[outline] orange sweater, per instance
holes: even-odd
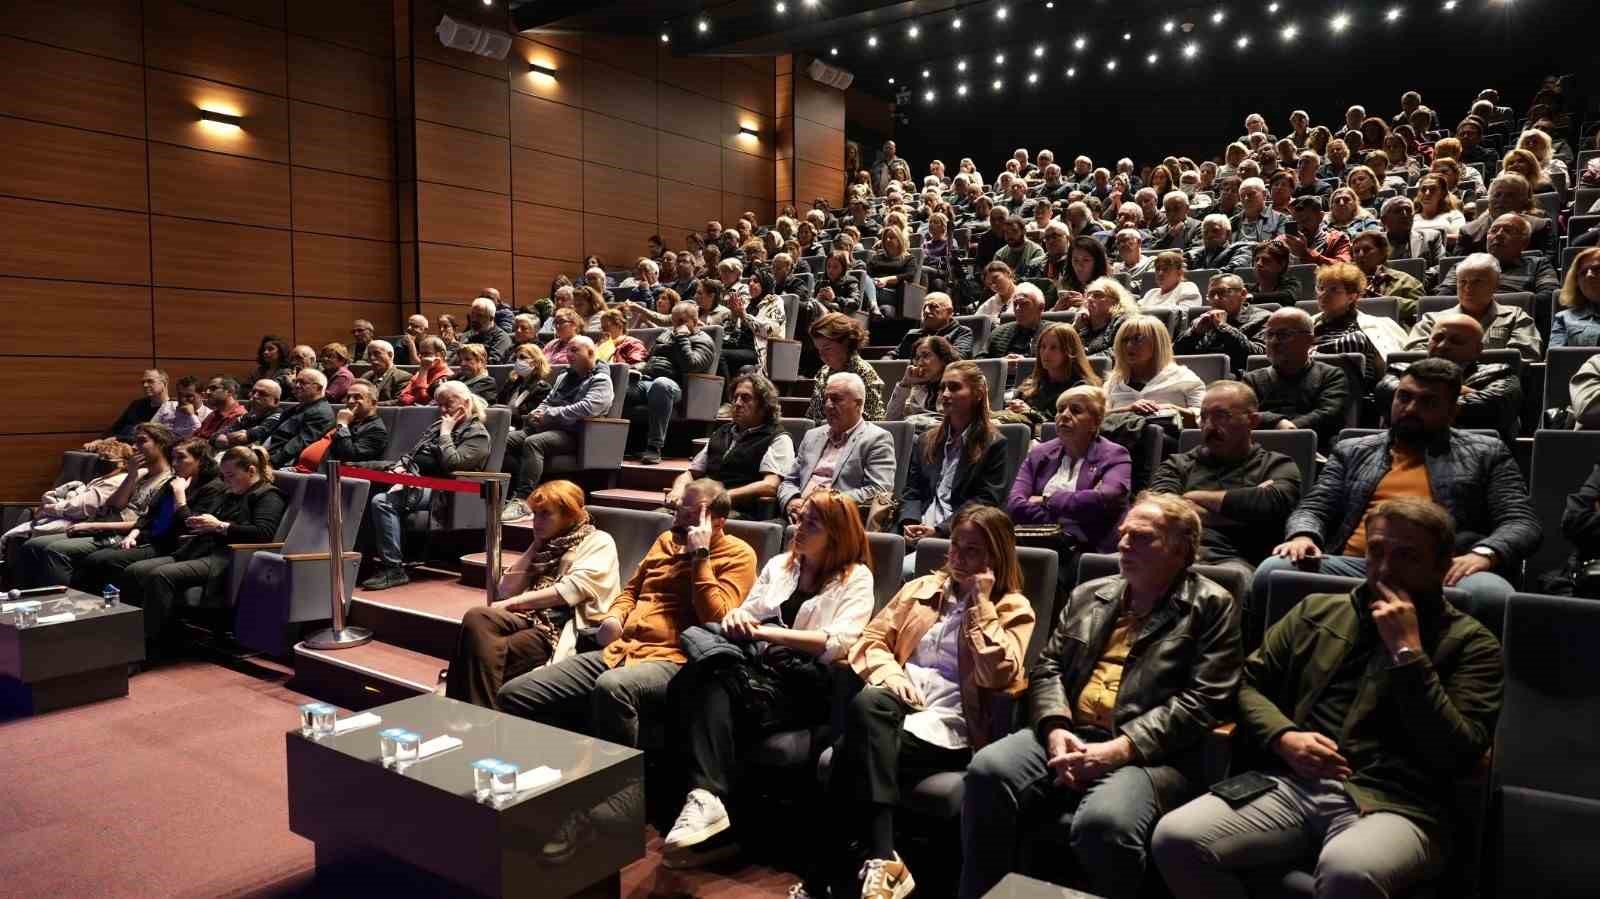
[[[633,577],[605,614],[622,622],[622,635],[604,648],[603,659],[609,667],[647,661],[686,662],[678,642],[680,631],[693,625],[720,621],[726,612],[738,606],[753,586],[757,573],[756,554],[744,541],[725,533],[714,537],[708,558],[699,562],[686,557],[684,546],[670,530],[660,535],[640,564]]]

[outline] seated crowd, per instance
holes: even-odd
[[[1140,172],[1018,150],[991,186],[965,158],[953,176],[936,160],[919,186],[892,141],[851,187],[847,207],[709,223],[676,253],[655,239],[630,271],[610,274],[598,262],[517,310],[485,287],[462,318],[410,316],[401,335],[380,338],[366,320],[320,351],[264,336],[247,379],[142,377],[142,395],[92,444],[105,473],[51,490],[34,521],[0,540],[10,578],[20,585],[120,586],[157,650],[170,649],[174,616],[224,608],[228,544],[271,542],[286,509],[274,469],[315,472],[324,460],[434,478],[484,470],[492,457],[488,409],[507,409],[505,522],[526,522],[533,543],[503,575],[499,604],[469,611],[442,687],[448,696],[647,750],[674,779],[666,864],[698,866],[738,852],[735,798],[748,757],[771,734],[836,724],[823,801],[838,823],[811,835],[796,896],[904,897],[916,883],[895,845],[898,801],[927,776],[962,771],[959,895],[978,898],[1014,869],[1033,832],[1058,827],[1085,889],[1128,898],[1157,876],[1176,897],[1243,896],[1251,871],[1293,863],[1315,870],[1317,896],[1394,896],[1433,879],[1450,866],[1451,789],[1484,760],[1499,711],[1503,673],[1498,639],[1443,594],[1504,602],[1542,541],[1567,540],[1578,562],[1600,557],[1600,465],[1570,502],[1560,536],[1543,530],[1510,446],[1523,431],[1520,363],[1543,361],[1548,347],[1600,347],[1600,249],[1581,249],[1562,267],[1563,238],[1537,197],[1566,176],[1546,103],[1519,130],[1488,90],[1451,134],[1411,92],[1394,124],[1357,108],[1333,131],[1296,110],[1281,141],[1256,114],[1217,162],[1171,158]],[[662,499],[673,520],[632,571],[621,570],[616,542],[591,519],[583,487],[545,472],[618,404],[632,423],[629,454],[649,466],[692,436],[707,436]],[[373,563],[367,591],[407,584],[404,530],[430,489],[374,490],[365,515]],[[1268,612],[1272,573],[1293,569],[1360,579],[1358,587]],[[1214,795],[1204,756],[1222,725],[1232,724],[1233,771],[1265,774],[1243,800]],[[380,407],[436,405],[439,417],[408,447],[392,447]],[[1600,354],[1573,378],[1570,416],[1579,427],[1600,428]],[[1019,545],[1055,551],[1061,595],[1027,596]],[[764,562],[726,525],[745,518],[790,526],[787,549]],[[697,379],[721,377],[723,407],[708,428],[686,426],[683,410]],[[1318,456],[1307,470],[1261,432],[1308,431]],[[906,548],[903,570],[874,570],[871,532],[895,534]],[[1121,573],[1079,582],[1077,562],[1087,553],[1116,553]],[[1378,431],[1338,440],[1353,407],[1369,411]],[[796,378],[773,376],[789,333],[799,345]],[[941,541],[948,556],[920,577],[916,548]],[[782,410],[789,389],[809,420],[791,431]],[[1516,148],[1498,159],[1489,146],[1509,134]]]

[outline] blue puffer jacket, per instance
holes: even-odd
[[[1514,565],[1538,548],[1542,531],[1513,457],[1500,438],[1452,429],[1428,447],[1425,462],[1434,501],[1450,513],[1456,525],[1456,549],[1459,554],[1481,545],[1496,551],[1503,569]],[[1338,554],[1364,517],[1375,489],[1391,467],[1389,432],[1338,442],[1314,486],[1287,520],[1286,537],[1309,536],[1327,553]]]

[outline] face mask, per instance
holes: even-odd
[[[514,364],[515,373],[520,376],[526,376],[532,372],[533,368],[531,363],[523,359],[519,359]]]

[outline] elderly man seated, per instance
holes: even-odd
[[[495,704],[504,712],[542,722],[581,729],[598,738],[625,746],[638,747],[642,723],[658,724],[665,710],[668,684],[687,659],[678,641],[681,633],[692,626],[718,622],[730,610],[737,607],[754,584],[758,568],[755,553],[747,544],[723,530],[732,505],[722,484],[702,478],[688,485],[671,527],[657,538],[624,589],[597,618],[599,650],[583,652],[508,680],[498,691]]]
[[[896,467],[894,442],[889,432],[862,418],[866,395],[866,386],[859,376],[851,372],[838,372],[828,377],[823,394],[823,424],[806,431],[793,463],[777,489],[778,508],[791,522],[797,516],[805,499],[818,489],[830,489],[848,496],[862,508],[868,507],[874,497],[893,491]]]
[[[665,505],[674,509],[682,504],[684,494],[691,482],[704,477],[720,482],[728,489],[734,516],[754,516],[764,500],[774,499],[783,476],[792,468],[796,456],[793,441],[782,425],[778,390],[767,378],[748,372],[732,379],[731,419],[713,432],[709,440],[667,491]]]
[[[1253,261],[1253,242],[1233,240],[1231,221],[1219,212],[1206,215],[1201,224],[1201,242],[1185,252],[1185,259],[1188,270],[1210,269],[1228,272],[1249,268]]]
[[[400,365],[418,365],[420,355],[418,351],[420,341],[429,334],[430,324],[427,317],[419,314],[413,314],[407,318],[405,329],[394,344],[394,363]]]
[[[1533,309],[1547,309],[1553,296],[1560,288],[1560,276],[1550,261],[1542,255],[1524,256],[1524,252],[1530,248],[1530,232],[1527,219],[1518,213],[1507,213],[1497,218],[1489,227],[1484,243],[1485,249],[1498,263],[1498,276],[1494,293],[1529,292],[1535,294]],[[1438,291],[1445,295],[1457,292],[1461,264],[1441,279]]]
[[[153,420],[169,400],[168,395],[168,381],[166,373],[158,369],[147,369],[142,374],[140,397],[130,402],[116,420],[102,435],[131,443],[137,426]]]
[[[1444,311],[1423,314],[1411,331],[1405,349],[1412,351],[1426,349],[1430,335],[1440,316],[1462,314],[1477,320],[1484,333],[1484,347],[1492,349],[1510,348],[1518,350],[1525,359],[1537,361],[1543,358],[1543,341],[1532,317],[1520,307],[1500,304],[1494,298],[1499,289],[1500,263],[1492,254],[1476,252],[1457,265],[1445,280],[1455,291],[1459,304]]]
[[[363,380],[352,381],[346,392],[344,407],[335,412],[335,425],[328,435],[327,456],[343,462],[368,462],[381,458],[389,442],[388,427],[377,414],[376,390],[371,383]],[[302,453],[302,470],[313,471],[316,465],[304,465],[307,461]]]
[[[275,379],[260,379],[252,387],[245,414],[236,421],[230,430],[221,431],[212,440],[213,446],[220,450],[236,445],[248,443],[263,443],[276,428],[283,414],[279,406],[282,387]]]
[[[962,868],[960,895],[965,899],[983,897],[1016,863],[1019,835],[1055,825],[1065,811],[1070,848],[1094,893],[1105,897],[1138,897],[1146,873],[1148,839],[1163,811],[1198,795],[1206,782],[1200,748],[1210,729],[1230,719],[1242,661],[1233,597],[1223,588],[1191,570],[1201,544],[1202,520],[1194,505],[1171,495],[1142,493],[1119,527],[1120,574],[1083,583],[1072,591],[1043,651],[1028,673],[1027,727],[978,751],[965,772],[962,799]]]
[[[991,358],[1022,358],[1035,356],[1037,340],[1042,329],[1046,301],[1042,291],[1034,284],[1025,282],[1016,286],[1013,292],[1012,305],[1015,319],[997,326],[981,356]]]
[[[1238,240],[1254,243],[1270,240],[1282,234],[1289,216],[1268,207],[1266,186],[1260,178],[1246,178],[1240,184],[1240,210],[1231,220],[1231,230]]]
[[[1259,419],[1260,427],[1286,429],[1303,428],[1315,431],[1324,451],[1331,447],[1333,437],[1346,423],[1346,405],[1351,387],[1342,367],[1311,358],[1314,347],[1313,322],[1309,313],[1292,306],[1271,313],[1262,336],[1270,365],[1246,372],[1241,378],[1256,394],[1260,406]]]
[[[495,402],[499,388],[494,377],[487,370],[487,352],[482,344],[467,343],[462,345],[457,352],[458,363],[452,378],[466,385],[470,392],[482,399],[487,405]]]
[[[938,336],[946,338],[963,358],[973,358],[975,336],[969,327],[955,320],[953,301],[949,295],[941,292],[927,293],[921,312],[921,328],[908,331],[897,346],[886,358],[893,359],[910,359],[914,354],[917,343],[926,336]]]
[[[373,385],[375,396],[380,404],[391,404],[397,401],[412,376],[404,370],[399,368],[395,362],[395,350],[388,340],[376,339],[368,343],[365,353],[365,357],[369,364],[369,368],[363,378]]]
[[[1449,360],[1461,368],[1463,376],[1462,392],[1458,401],[1457,426],[1468,429],[1490,429],[1498,431],[1510,445],[1518,435],[1523,395],[1519,370],[1508,364],[1479,364],[1483,351],[1484,331],[1478,321],[1466,315],[1444,314],[1437,318],[1427,346],[1428,357]],[[1409,363],[1394,363],[1374,391],[1375,404],[1381,409],[1389,408],[1400,379],[1408,368]]]
[[[1460,368],[1446,359],[1431,358],[1416,362],[1400,377],[1391,406],[1388,432],[1338,442],[1312,489],[1289,518],[1284,541],[1257,570],[1245,616],[1247,646],[1259,639],[1264,621],[1270,572],[1306,566],[1339,576],[1366,577],[1372,536],[1365,525],[1366,513],[1383,500],[1403,497],[1436,501],[1447,509],[1459,529],[1453,556],[1444,570],[1444,584],[1487,598],[1505,599],[1515,590],[1503,575],[1514,573],[1539,544],[1542,530],[1511,452],[1501,439],[1455,428],[1463,382]]]
[[[1380,221],[1391,248],[1391,259],[1406,259],[1419,258],[1424,260],[1429,280],[1436,278],[1438,262],[1444,255],[1444,232],[1436,228],[1415,228],[1415,203],[1407,196],[1394,196],[1385,201],[1381,208]]]
[[[507,361],[512,345],[510,333],[496,325],[497,302],[492,297],[480,296],[472,301],[467,317],[468,329],[463,338],[463,343],[483,345],[487,364],[500,364]]]
[[[1230,367],[1236,376],[1244,372],[1248,357],[1266,352],[1263,336],[1271,313],[1266,310],[1249,304],[1250,292],[1239,275],[1225,273],[1212,276],[1208,286],[1207,302],[1209,309],[1192,313],[1189,325],[1173,344],[1174,353],[1182,355],[1214,353],[1223,353],[1229,357]]]
[[[1350,593],[1309,595],[1280,619],[1244,665],[1234,745],[1252,750],[1265,781],[1253,797],[1231,802],[1211,793],[1165,815],[1155,829],[1151,851],[1166,884],[1178,899],[1246,896],[1246,872],[1267,866],[1314,865],[1317,896],[1358,897],[1404,895],[1449,865],[1450,801],[1458,780],[1480,766],[1491,744],[1501,703],[1503,667],[1499,644],[1487,627],[1453,607],[1441,594],[1459,563],[1457,532],[1449,512],[1424,498],[1390,498],[1358,511],[1365,540],[1362,584]],[[1248,770],[1249,759],[1235,758],[1235,770]]]
[[[698,305],[685,300],[673,308],[670,328],[659,335],[647,358],[634,367],[640,376],[629,388],[625,403],[626,413],[644,411],[646,424],[645,448],[637,457],[642,464],[659,464],[673,410],[686,391],[690,373],[709,373],[714,360],[715,346],[710,336],[702,329]]]
[[[585,418],[608,415],[614,401],[614,389],[609,366],[597,364],[594,345],[591,339],[581,335],[573,338],[567,367],[538,406],[527,414],[522,427],[508,433],[503,467],[512,477],[508,499],[502,511],[502,520],[517,520],[531,514],[527,498],[542,481],[546,457],[574,451],[578,448],[578,432]]]
[[[304,368],[294,375],[293,382],[299,407],[281,416],[276,426],[261,441],[274,468],[293,466],[305,448],[327,434],[334,424],[334,413],[325,395],[327,379],[322,372],[314,368]]]
[[[1146,249],[1154,253],[1166,250],[1186,251],[1202,242],[1203,222],[1189,217],[1190,207],[1188,196],[1180,190],[1171,190],[1161,199],[1165,224],[1155,229]]]
[[[442,414],[406,453],[394,462],[368,462],[366,466],[403,474],[445,478],[458,471],[480,471],[489,459],[490,438],[484,423],[486,406],[459,381],[448,381],[439,385],[433,394]],[[383,590],[410,582],[403,566],[402,541],[403,518],[407,513],[426,506],[432,498],[430,489],[395,485],[388,490],[375,493],[369,503],[369,512],[378,556],[374,573],[360,585],[366,590]]]
[[[1287,455],[1262,448],[1252,437],[1252,430],[1261,425],[1256,395],[1250,387],[1237,381],[1217,381],[1208,387],[1201,409],[1202,446],[1171,456],[1161,464],[1150,484],[1151,491],[1179,495],[1199,506],[1205,524],[1199,558],[1203,563],[1235,568],[1248,580],[1271,551],[1303,489],[1300,467]]]

